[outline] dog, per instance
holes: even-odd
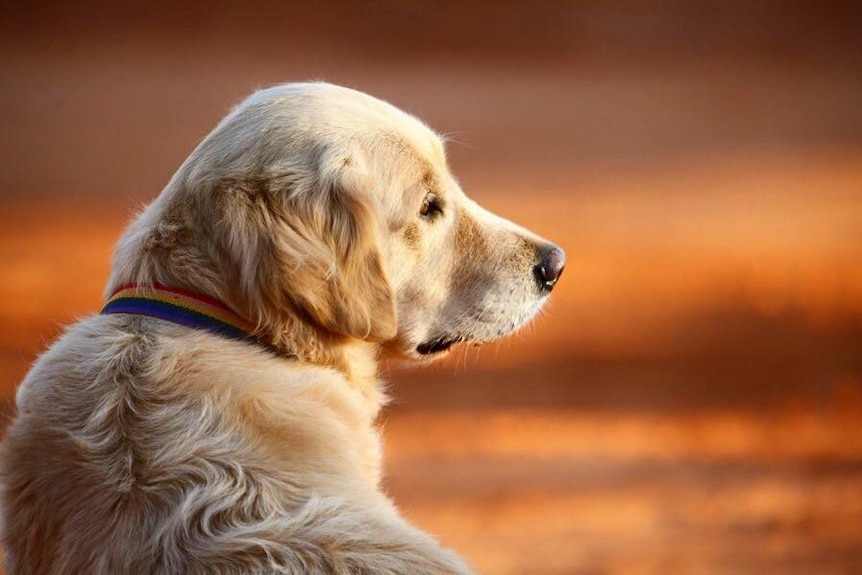
[[[17,391],[17,415],[8,431],[2,454],[2,531],[9,574],[119,573],[464,574],[472,571],[461,558],[406,522],[381,488],[381,443],[375,419],[387,399],[375,371],[381,358],[437,359],[458,343],[481,344],[511,333],[535,316],[563,272],[565,257],[562,249],[469,201],[448,170],[442,140],[418,119],[370,95],[325,83],[296,83],[263,89],[239,105],[198,145],[157,198],[130,223],[115,248],[103,312],[72,325],[37,361]]]

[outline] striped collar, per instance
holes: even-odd
[[[232,339],[261,344],[272,350],[272,346],[255,335],[255,326],[222,302],[214,298],[187,290],[157,284],[149,285],[130,284],[121,286],[113,293],[102,310],[101,314],[135,314],[158,318],[189,327],[206,330]]]

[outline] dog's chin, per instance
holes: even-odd
[[[461,336],[452,336],[447,335],[435,337],[417,345],[415,349],[416,353],[425,357],[433,357],[442,355],[449,351],[455,344],[465,341],[465,338]]]
[[[431,362],[447,356],[454,346],[465,344],[478,346],[504,338],[518,331],[533,320],[547,300],[543,297],[533,302],[518,315],[509,318],[500,325],[492,326],[486,330],[471,329],[471,326],[461,326],[467,328],[459,333],[438,333],[420,341],[411,341],[407,338],[399,338],[384,347],[384,355],[391,358],[396,357],[422,362]]]
[[[459,344],[468,342],[467,338],[462,336],[449,335],[433,337],[423,341],[411,341],[404,339],[392,341],[382,347],[382,357],[386,359],[403,360],[419,363],[431,363],[448,356],[452,348]]]

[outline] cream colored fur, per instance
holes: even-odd
[[[160,283],[194,290],[222,300],[253,322],[279,352],[136,314],[96,315],[73,325],[36,363],[17,392],[17,416],[8,432],[3,451],[3,537],[9,574],[140,573],[442,574],[471,572],[461,559],[403,520],[381,488],[381,445],[375,419],[386,400],[375,367],[382,356],[422,359],[446,353],[419,353],[427,343],[451,338],[480,344],[506,334],[531,319],[545,299],[533,276],[538,250],[547,243],[469,201],[449,173],[440,139],[418,120],[381,101],[348,89],[318,83],[285,85],[258,92],[235,109],[192,153],[157,199],[138,216],[118,242],[106,294],[125,283]]]

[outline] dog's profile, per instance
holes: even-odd
[[[357,91],[321,83],[284,85],[260,91],[238,106],[199,144],[158,197],[131,224],[116,247],[104,311],[74,325],[36,362],[17,392],[17,416],[8,431],[2,455],[2,528],[8,574],[152,573],[431,574],[472,572],[460,558],[402,519],[392,501],[380,490],[381,450],[375,419],[386,399],[376,375],[377,361],[385,356],[420,359],[442,356],[454,343],[484,343],[516,330],[535,315],[563,271],[562,250],[469,201],[448,171],[441,140],[420,121],[386,103]]]

